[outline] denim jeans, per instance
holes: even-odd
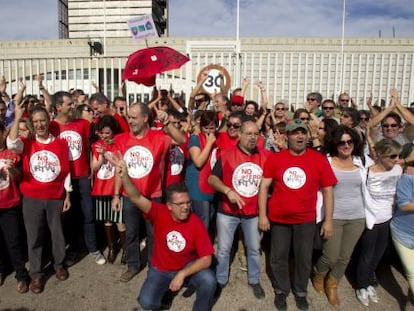
[[[202,221],[207,229],[209,231],[210,223],[214,215],[214,206],[212,201],[211,201],[192,200],[192,210]]]
[[[170,283],[178,272],[176,271],[163,272],[152,266],[148,270],[147,277],[141,289],[137,300],[143,309],[148,310],[156,310],[161,306],[161,302],[164,295],[169,289]],[[214,295],[216,286],[216,280],[213,272],[209,269],[204,269],[193,275],[189,276],[186,280],[190,286],[196,288],[196,299],[193,305],[192,311],[207,311],[211,310]]]
[[[217,226],[217,236],[218,244],[217,255],[218,264],[216,270],[216,274],[217,282],[223,285],[228,282],[229,272],[229,260],[234,238],[234,234],[240,223],[242,229],[247,253],[248,275],[248,284],[258,284],[260,281],[260,234],[258,228],[258,217],[246,218],[241,218],[237,216],[232,216],[221,213],[218,213],[216,222]]]
[[[122,208],[123,218],[125,223],[126,229],[126,261],[128,268],[139,270],[141,265],[140,254],[139,242],[140,242],[139,236],[140,226],[142,215],[142,211],[132,203],[128,197],[123,197],[123,204]]]

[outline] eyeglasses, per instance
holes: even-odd
[[[239,129],[241,126],[240,124],[228,122],[227,121],[226,126],[229,128]]]
[[[346,145],[353,145],[354,141],[353,143],[353,140],[347,140],[343,141],[339,141],[337,145],[338,147],[342,147]]]
[[[190,201],[186,201],[188,202],[168,202],[169,204],[179,207],[179,208],[190,207],[192,206],[192,202]]]
[[[394,128],[398,127],[398,124],[382,124],[382,127],[385,128]]]
[[[283,111],[286,109],[284,108],[275,108],[276,111]]]
[[[299,119],[303,120],[301,121],[309,121],[309,118],[303,117]]]
[[[332,110],[335,108],[333,107],[324,107],[321,109],[326,110]]]
[[[307,98],[307,101],[316,101],[316,98],[309,98],[311,97]]]

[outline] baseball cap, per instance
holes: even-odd
[[[302,129],[306,131],[308,130],[308,128],[306,124],[300,119],[295,119],[293,120],[287,124],[286,129],[287,132],[291,132],[296,130],[298,129]]]
[[[241,106],[244,105],[244,97],[237,95],[235,95],[231,97],[231,104],[233,105],[237,105]]]

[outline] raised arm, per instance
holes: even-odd
[[[43,86],[43,76],[39,75],[37,75],[36,78],[36,80],[38,83],[39,90],[42,95],[43,95],[45,103],[46,108],[49,113],[51,112],[52,100],[51,96],[47,89]]]
[[[211,133],[207,135],[206,144],[202,150],[201,149],[200,147],[194,146],[190,147],[189,150],[190,157],[195,166],[200,169],[201,168],[205,165],[211,152],[212,152],[213,146],[216,139],[216,136],[212,133]]]
[[[134,203],[143,213],[148,213],[151,207],[151,201],[141,194],[137,187],[133,184],[128,174],[127,165],[125,161],[123,160],[122,155],[118,152],[119,153],[106,152],[105,157],[111,164],[115,166],[117,175],[120,179],[124,188],[124,189],[132,203]]]

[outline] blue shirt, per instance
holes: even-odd
[[[393,236],[397,241],[407,248],[414,249],[414,212],[405,212],[400,210],[401,206],[414,202],[414,175],[403,174],[397,183],[397,208],[395,213],[391,222],[391,228]]]
[[[199,181],[199,170],[194,164],[190,156],[187,165],[186,170],[185,183],[189,191],[189,195],[192,200],[205,201],[212,201],[214,197],[214,194],[207,194],[202,192],[200,188]],[[192,147],[196,147],[200,148],[200,141],[198,135],[192,135],[189,140],[188,149]]]

